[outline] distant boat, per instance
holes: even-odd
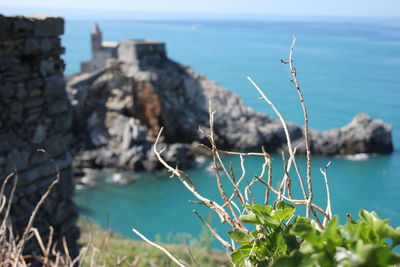
[[[198,28],[197,25],[192,25],[192,28],[191,28],[193,32],[196,32]]]

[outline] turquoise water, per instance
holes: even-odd
[[[241,96],[246,104],[273,117],[271,110],[257,98],[257,93],[246,80],[246,76],[250,76],[263,88],[283,114],[286,120],[302,123],[302,116],[296,93],[291,85],[287,66],[280,63],[280,59],[287,59],[291,42],[290,34],[295,34],[298,39],[295,50],[295,63],[310,116],[310,127],[321,130],[344,126],[359,112],[365,112],[392,124],[395,152],[388,156],[374,156],[364,161],[352,161],[340,158],[314,157],[314,182],[321,198],[316,200],[324,206],[324,189],[318,168],[324,166],[328,160],[332,162],[329,172],[334,213],[343,217],[346,212],[356,214],[359,207],[377,211],[382,217],[391,217],[393,224],[400,225],[400,153],[398,149],[400,142],[400,20],[357,20],[320,22],[250,21],[203,21],[99,21],[105,40],[117,40],[143,38],[160,40],[166,42],[169,56],[175,60],[193,67],[198,71]],[[176,179],[168,179],[166,173],[137,173],[139,180],[132,185],[120,187],[102,183],[97,189],[77,192],[75,198],[83,213],[104,225],[110,222],[111,228],[131,237],[130,228],[136,227],[151,238],[158,234],[165,236],[169,233],[187,232],[196,235],[201,231],[201,224],[191,210],[198,207],[188,203],[190,199],[194,200]],[[66,21],[66,32],[62,40],[65,47],[66,75],[79,71],[79,62],[90,57],[89,33],[94,21]],[[187,171],[193,176],[201,191],[216,199],[220,199],[214,190],[215,181],[206,167]],[[248,174],[258,173],[259,162],[251,157],[247,162]],[[275,157],[274,167],[277,172],[282,169],[279,157]],[[200,209],[206,218],[207,211]],[[213,221],[218,225],[216,216]]]

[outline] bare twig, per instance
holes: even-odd
[[[191,250],[186,241],[187,240],[184,240],[184,244],[188,253],[189,256],[192,262],[195,267],[200,267],[195,259]]]
[[[288,147],[288,151],[293,161],[298,178],[300,183],[304,198],[307,198],[307,195],[302,177],[296,162],[292,146],[292,144],[288,129],[286,123],[286,122],[281,114],[275,106],[269,99],[255,82],[249,77],[246,78],[250,81],[250,82],[257,90],[261,95],[263,100],[269,105],[271,106],[271,107],[279,118],[283,127],[285,134]]]
[[[173,175],[177,177],[186,188],[188,190],[202,203],[217,213],[220,218],[221,223],[227,222],[235,229],[237,229],[245,233],[249,233],[247,229],[241,225],[238,225],[238,223],[232,219],[222,206],[215,202],[203,196],[197,191],[193,185],[191,185],[186,181],[185,176],[188,176],[184,172],[172,167],[162,158],[161,153],[162,151],[157,150],[157,145],[161,135],[163,128],[161,128],[159,133],[154,144],[153,149],[158,159]]]
[[[196,210],[193,210],[193,211],[199,218],[202,222],[209,230],[218,241],[226,248],[230,251],[233,251],[233,249],[231,245],[226,241],[212,228],[210,224],[205,221]]]
[[[218,153],[220,154],[233,155],[252,156],[264,156],[264,154],[263,153],[249,152],[244,152],[230,151],[222,150],[218,149]],[[211,148],[203,144],[199,144],[196,146],[200,147],[199,146],[204,148],[210,151],[211,151]]]
[[[267,183],[270,187],[271,186],[272,178],[272,160],[269,154],[266,152],[264,147],[262,147],[262,148],[264,155],[264,156],[268,163],[268,179]],[[270,189],[268,186],[265,192],[265,196],[264,205],[267,205],[269,200]]]
[[[209,103],[209,107],[210,121],[209,120],[210,128],[210,132],[209,139],[212,147],[213,163],[215,167],[217,186],[220,193],[222,199],[233,215],[234,219],[231,220],[235,225],[236,228],[244,228],[244,227],[239,218],[225,192],[221,182],[219,170],[217,162],[218,161],[225,174],[234,186],[235,188],[235,192],[240,195],[237,197],[242,200],[244,198],[240,194],[240,191],[226,169],[223,162],[220,157],[216,148],[214,126],[214,116],[215,112],[211,109],[211,103]]]
[[[324,178],[325,186],[326,184],[327,198],[327,205],[326,212],[330,219],[332,218],[331,200],[330,195],[330,190],[328,181],[327,176],[327,171],[329,167],[331,162],[329,161],[326,165],[324,169],[320,168],[320,172],[321,172]],[[323,224],[325,227],[327,222],[326,218],[324,218]]]
[[[309,135],[308,130],[309,124],[308,119],[308,115],[303,96],[300,87],[297,77],[297,73],[296,69],[293,65],[293,53],[296,40],[295,36],[292,34],[292,44],[290,49],[289,58],[289,64],[290,72],[292,76],[292,81],[296,88],[302,108],[303,112],[304,122],[304,137],[306,149],[307,165],[307,181],[309,193],[308,200],[309,204],[307,206],[307,212],[309,213],[313,196],[312,182],[311,175],[311,153],[309,145]]]
[[[10,213],[12,202],[13,197],[17,186],[18,179],[18,175],[16,173],[12,189],[9,196],[8,203],[7,207],[5,211],[5,214],[3,214],[4,218],[1,224],[1,227],[2,231],[5,231],[7,226],[6,225]],[[2,211],[3,207],[3,202],[5,206],[6,198],[4,195],[4,193],[5,187],[9,180],[10,179],[14,176],[14,173],[11,173],[6,177],[4,181],[1,190],[2,202],[2,208],[0,211]],[[12,233],[12,231],[9,232]]]
[[[247,203],[251,205],[252,205],[256,202],[255,201],[254,195],[251,188],[258,180],[253,178],[253,180],[246,186],[244,192],[245,190],[245,198]],[[249,200],[248,193],[249,193],[251,197],[251,201]]]
[[[160,250],[165,254],[166,254],[168,258],[169,258],[179,266],[182,267],[186,267],[187,265],[186,263],[181,260],[179,260],[173,256],[170,252],[161,246],[153,242],[148,239],[142,234],[137,230],[133,228],[132,231],[137,235],[143,240],[147,243],[156,248]]]

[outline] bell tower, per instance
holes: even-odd
[[[96,58],[96,54],[101,51],[102,43],[102,34],[97,23],[96,22],[92,30],[91,35],[92,53],[92,59],[94,59]]]

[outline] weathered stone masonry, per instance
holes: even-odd
[[[64,32],[64,22],[62,18],[54,17],[6,17],[0,15],[0,174],[1,180],[8,174],[16,169],[18,174],[18,185],[13,200],[11,215],[14,230],[20,232],[25,228],[28,219],[34,207],[51,182],[56,178],[56,170],[53,164],[44,153],[37,152],[37,148],[44,148],[57,162],[61,170],[61,180],[52,193],[40,211],[34,224],[45,237],[51,225],[55,230],[54,239],[60,243],[65,235],[72,254],[76,254],[78,250],[76,243],[79,233],[76,223],[77,217],[77,210],[71,199],[74,189],[71,166],[72,157],[69,151],[72,140],[70,129],[72,121],[72,112],[65,90],[65,86],[63,74],[64,64],[60,56],[64,51],[59,36]],[[36,249],[35,244],[31,243],[27,250]]]

